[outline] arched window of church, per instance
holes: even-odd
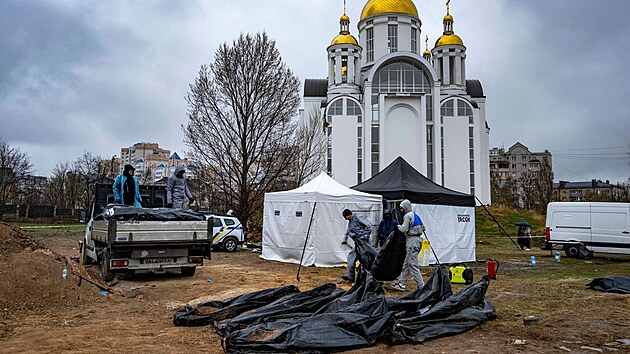
[[[442,104],[441,109],[441,115],[442,117],[447,116],[453,116],[455,115],[454,108],[454,100],[452,99],[450,100],[448,100]]]
[[[346,115],[351,116],[359,116],[361,115],[361,111],[360,107],[355,101],[348,99],[347,102],[347,106]]]
[[[329,116],[334,115],[343,115],[343,99],[339,99],[335,101],[329,106],[328,113]]]
[[[466,101],[462,100],[458,100],[458,110],[457,115],[460,116],[473,116],[472,109],[468,103]]]
[[[402,59],[398,59],[389,62],[380,68],[376,74],[375,74],[372,87],[375,94],[382,93],[431,93],[431,86],[430,81],[423,69],[419,64]]]

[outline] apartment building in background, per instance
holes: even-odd
[[[515,181],[525,176],[529,178],[536,178],[541,172],[545,164],[550,170],[552,167],[552,154],[547,150],[540,152],[532,152],[526,146],[519,142],[517,142],[506,151],[504,148],[492,148],[489,152],[490,173],[491,177],[499,180],[500,185],[504,185],[511,179]]]
[[[177,166],[181,164],[186,167],[186,178],[190,179],[194,178],[193,170],[189,169],[190,163],[186,158],[181,158],[177,152],[171,153],[171,150],[161,148],[158,143],[140,142],[128,147],[121,148],[120,157],[117,158],[121,171],[125,164],[129,164],[135,167],[135,175],[142,183],[153,183],[169,176]]]

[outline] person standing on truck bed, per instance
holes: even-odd
[[[138,182],[134,174],[135,168],[131,165],[128,164],[124,166],[124,171],[116,177],[115,181],[112,187],[116,204],[122,204],[132,206],[141,207],[142,200],[140,195]]]
[[[172,175],[168,177],[167,184],[167,207],[181,209],[189,209],[188,207],[189,203],[193,203],[195,199],[193,197],[187,185],[185,177],[185,169],[183,165],[178,165],[175,169]]]

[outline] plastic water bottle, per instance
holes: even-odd
[[[62,278],[63,280],[67,280],[68,274],[68,270],[66,266],[65,265],[62,271]]]
[[[560,263],[560,252],[556,251],[558,252],[555,252],[554,259],[556,263]]]
[[[530,258],[530,266],[532,266],[536,265],[536,259],[534,255],[533,254]]]

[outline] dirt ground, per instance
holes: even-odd
[[[56,353],[61,352],[84,353],[102,350],[121,352],[179,353],[198,352],[221,353],[220,338],[210,327],[191,328],[175,327],[172,323],[174,310],[186,303],[213,299],[220,300],[252,291],[292,284],[306,290],[327,282],[333,282],[344,288],[349,288],[349,284],[341,282],[342,268],[302,268],[299,283],[296,279],[297,265],[261,260],[258,255],[246,249],[233,253],[216,252],[193,277],[183,277],[177,272],[162,274],[142,274],[122,277],[116,287],[117,293],[102,296],[97,288],[85,282],[77,287],[76,277],[60,278],[63,266],[59,255],[78,256],[78,241],[83,235],[79,232],[70,232],[47,236],[29,233],[36,241],[32,241],[19,230],[0,222],[0,352],[12,353],[35,352]],[[436,339],[417,345],[390,346],[384,342],[351,353],[530,353],[556,353],[560,352],[595,353],[592,348],[606,352],[630,352],[630,346],[614,341],[630,338],[630,296],[593,291],[583,286],[594,277],[609,275],[630,275],[630,256],[598,257],[589,261],[562,258],[561,263],[554,263],[548,251],[534,250],[525,255],[509,245],[478,237],[478,259],[497,258],[501,263],[497,279],[492,281],[487,295],[496,307],[498,318],[462,335]],[[485,274],[485,263],[473,264],[475,279]],[[524,326],[523,317],[533,315],[539,318],[539,325]],[[536,255],[538,263],[534,268],[527,264],[530,254]],[[427,280],[432,268],[423,268],[423,275]],[[387,296],[400,296],[397,292],[387,289]],[[513,344],[514,340],[521,340],[525,344]],[[463,286],[455,285],[454,292]]]

